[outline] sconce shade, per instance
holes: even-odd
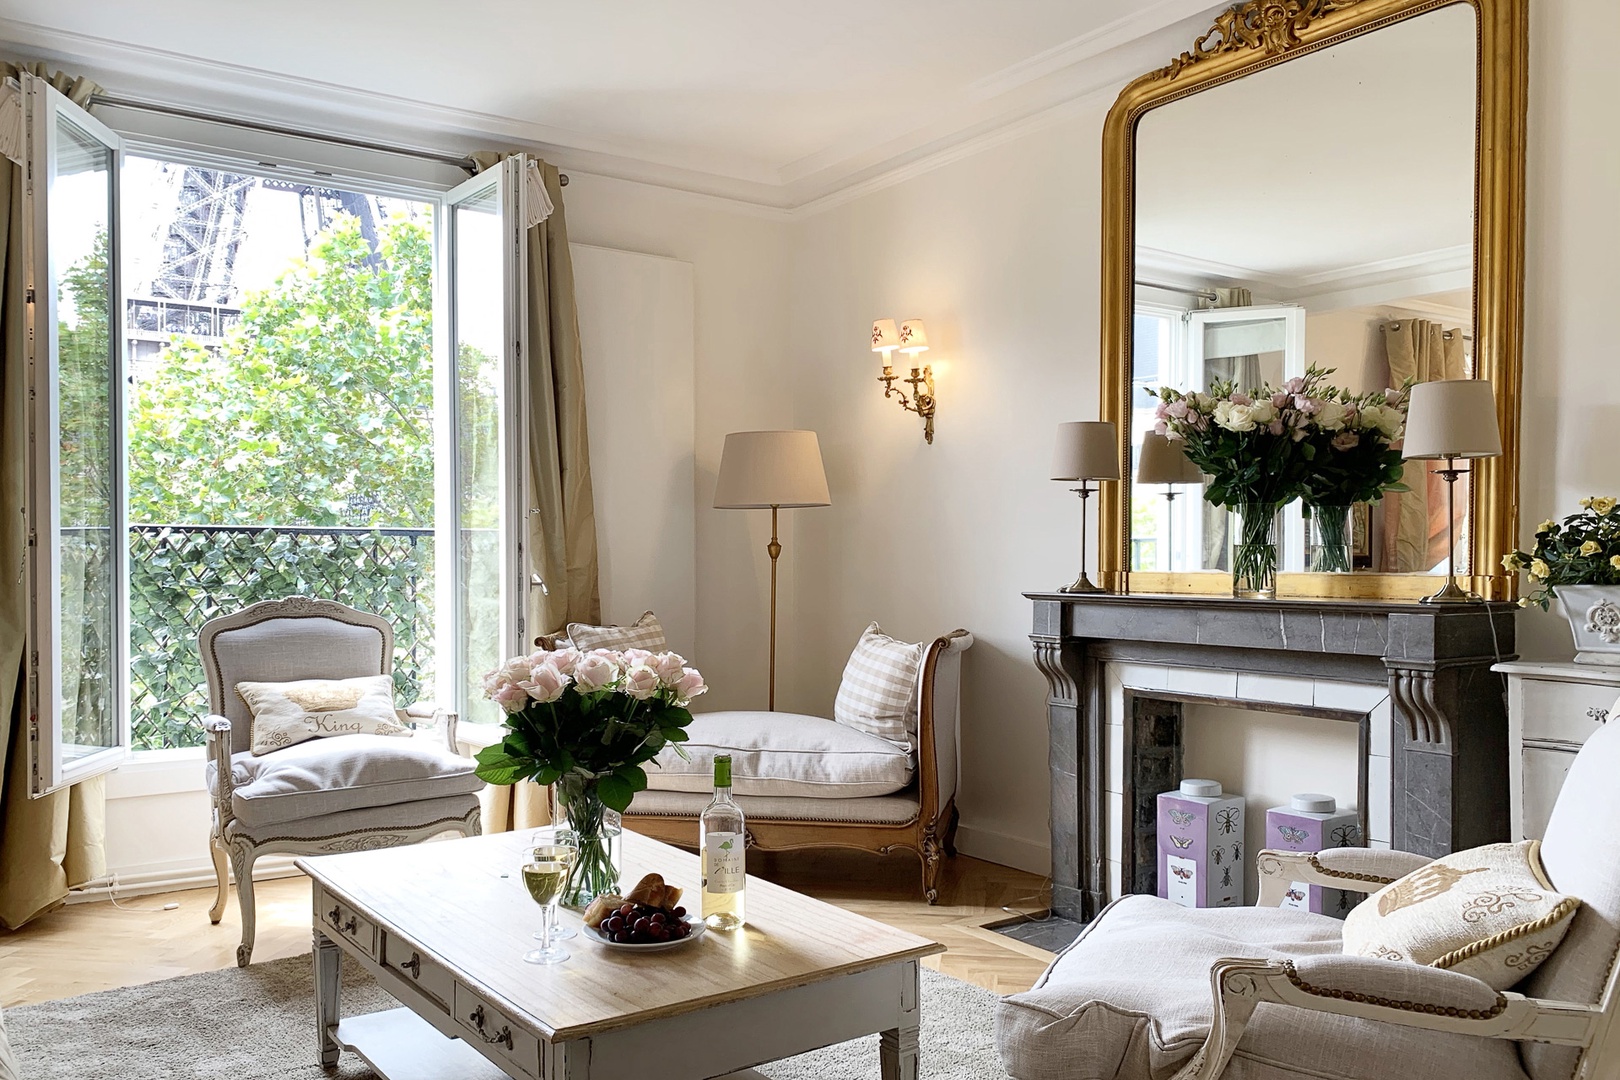
[[[1204,481],[1202,471],[1184,453],[1182,443],[1148,431],[1143,436],[1136,479],[1139,484],[1200,484]]]
[[[1112,422],[1066,422],[1059,424],[1051,474],[1053,480],[1117,480],[1121,477],[1116,428]]]
[[[900,335],[894,319],[880,319],[875,321],[872,326],[872,351],[887,353],[900,347]]]
[[[1407,459],[1476,458],[1499,456],[1502,452],[1494,394],[1490,382],[1485,380],[1439,380],[1412,386],[1402,452]]]
[[[788,430],[736,432],[726,435],[714,498],[715,508],[736,509],[824,506],[831,504],[817,434],[813,431]]]
[[[923,322],[919,319],[910,319],[904,321],[901,325],[899,337],[901,351],[911,354],[926,351],[929,347],[928,341]]]

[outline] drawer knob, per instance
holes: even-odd
[[[402,962],[399,966],[401,971],[410,973],[413,978],[419,980],[420,976],[421,961],[419,953],[413,951],[411,958],[407,961]]]
[[[1592,707],[1587,710],[1588,717],[1599,723],[1606,723],[1609,716],[1609,709],[1596,707]]]
[[[497,1033],[492,1035],[485,1031],[485,1015],[483,1006],[479,1005],[469,1016],[469,1020],[486,1043],[504,1045],[509,1052],[514,1049],[514,1041],[509,1025],[503,1025]]]

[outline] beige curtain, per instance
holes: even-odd
[[[17,571],[26,559],[23,511],[27,459],[26,428],[27,423],[22,311],[25,252],[22,247],[22,168],[0,157],[0,202],[8,211],[0,225],[0,343],[0,567],[8,568],[0,574],[0,713],[8,736],[0,742],[0,925],[13,930],[63,902],[69,889],[105,875],[103,784],[99,777],[40,799],[30,799],[27,766],[26,674],[24,650],[27,616],[26,581]],[[30,69],[81,105],[98,89],[94,84],[37,69]],[[0,64],[0,76],[15,77],[16,69]]]
[[[1223,570],[1228,569],[1230,552],[1229,534],[1230,516],[1229,508],[1202,502],[1203,526],[1202,569]],[[1246,356],[1206,358],[1203,390],[1207,392],[1214,382],[1231,381],[1240,391],[1258,388],[1261,383],[1259,357],[1251,354]],[[1216,297],[1210,308],[1246,307],[1252,305],[1252,293],[1248,288],[1214,288]]]
[[[1384,564],[1390,572],[1429,572],[1447,559],[1448,545],[1444,482],[1434,472],[1444,463],[1407,461],[1403,482],[1412,490],[1387,496],[1383,521]],[[1462,333],[1423,319],[1404,319],[1384,323],[1381,328],[1392,386],[1400,387],[1409,379],[1421,382],[1466,377]],[[1465,514],[1469,496],[1466,489],[1458,492],[1459,514]]]
[[[528,626],[534,634],[558,633],[570,622],[601,622],[598,557],[587,433],[585,390],[573,276],[559,171],[554,165],[530,159],[529,198],[531,220],[549,203],[549,213],[530,227],[528,250],[528,401],[530,506],[539,512],[526,515],[526,540],[534,571],[546,585],[528,589]],[[493,793],[483,811],[486,832],[536,827],[551,821],[545,791],[530,782]],[[480,169],[500,161],[499,154],[474,154]]]

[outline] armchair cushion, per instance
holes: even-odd
[[[652,652],[668,651],[665,633],[656,615],[650,610],[643,613],[634,623],[627,626],[599,626],[583,623],[570,623],[567,628],[567,638],[572,647],[585,651],[601,648],[616,650],[643,649]]]
[[[1457,971],[1474,977],[1500,990],[1514,985],[1553,953],[1568,931],[1580,901],[1557,893],[1546,879],[1538,856],[1539,840],[1487,845],[1446,855],[1384,887],[1351,912],[1344,922],[1345,953],[1401,963],[1408,962]]]
[[[997,1008],[996,1039],[1004,1065],[1016,1080],[1168,1080],[1204,1044],[1214,1017],[1210,967],[1220,958],[1293,959],[1300,968],[1321,974],[1315,960],[1343,963],[1340,922],[1332,918],[1291,909],[1253,908],[1189,909],[1155,897],[1129,896],[1109,906],[1051,966],[1032,990],[1003,999]],[[1362,1019],[1263,1005],[1256,1010],[1224,1076],[1238,1080],[1384,1080],[1399,1076],[1524,1080],[1512,1042],[1425,1031]],[[1471,983],[1459,1000],[1478,995]]]
[[[863,632],[844,669],[834,708],[834,719],[838,722],[908,749],[912,748],[919,726],[918,676],[925,649],[925,645],[902,642],[883,633],[874,621]]]
[[[354,810],[475,793],[484,786],[474,773],[474,761],[454,755],[435,741],[362,734],[336,739],[314,739],[265,756],[242,751],[231,756],[232,809],[238,821],[251,829]],[[210,761],[207,779],[211,793],[217,790],[216,766]]]
[[[912,756],[899,745],[830,720],[792,713],[735,711],[697,714],[687,729],[690,739],[682,745],[688,757],[683,759],[673,745],[665,748],[646,771],[651,790],[706,793],[713,790],[713,758],[720,753],[732,754],[733,793],[743,796],[794,796],[826,800],[888,795],[908,787],[914,774]]]
[[[411,730],[400,722],[394,706],[394,686],[392,676],[383,674],[345,679],[305,679],[287,682],[239,682],[234,688],[252,712],[251,752],[260,756],[315,738],[362,734],[409,737]]]

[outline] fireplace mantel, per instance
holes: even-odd
[[[1514,605],[1503,603],[1431,606],[1416,603],[1288,600],[1263,601],[1213,597],[1032,592],[1034,660],[1049,684],[1054,912],[1084,922],[1109,899],[1105,723],[1109,664],[1226,672],[1387,689],[1388,706],[1376,715],[1387,725],[1391,846],[1431,856],[1509,838],[1509,816],[1506,708],[1502,680],[1490,667],[1514,656]],[[1314,702],[1316,712],[1363,712],[1349,686],[1343,706],[1331,700]]]

